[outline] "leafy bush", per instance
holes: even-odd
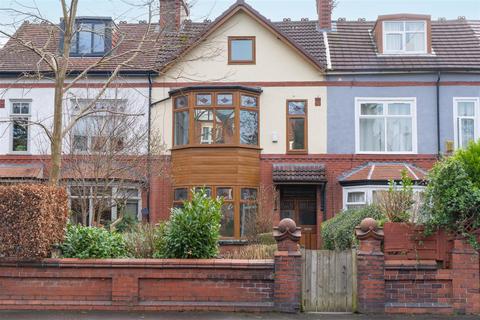
[[[324,249],[333,250],[344,250],[352,248],[356,241],[354,230],[356,226],[358,226],[363,219],[369,217],[378,220],[384,219],[383,213],[375,206],[368,206],[364,208],[353,210],[346,210],[338,214],[331,219],[323,223],[321,232],[323,240],[323,245]]]
[[[159,244],[160,248],[155,254],[156,257],[171,258],[210,258],[215,257],[218,253],[218,244],[221,216],[221,210],[222,202],[220,198],[214,199],[208,196],[204,189],[193,193],[193,197],[191,201],[184,201],[184,208],[176,208],[172,210],[172,214],[169,220],[160,232],[163,233],[163,241]]]
[[[130,257],[139,258],[152,258],[154,254],[156,245],[158,241],[157,237],[158,233],[157,231],[157,227],[150,224],[137,224],[128,232],[122,234],[124,238],[127,252]]]
[[[116,258],[121,258],[128,257],[127,246],[121,234],[115,232],[111,232],[103,228],[97,227],[89,227],[78,225],[68,225],[65,240],[61,245],[63,256],[67,258],[77,258],[84,259],[95,258],[99,259]]]
[[[227,252],[222,255],[224,259],[246,259],[250,260],[261,259],[273,259],[275,253],[277,249],[277,244],[271,245],[253,244],[255,245],[249,245],[242,247],[242,248]]]
[[[382,191],[378,192],[377,206],[390,222],[407,222],[417,214],[412,213],[412,208],[414,208],[415,200],[414,201],[413,182],[406,170],[402,170],[402,180],[399,186],[392,179],[389,183],[389,189],[386,191]]]
[[[21,259],[41,259],[49,256],[53,245],[62,241],[64,236],[64,230],[67,222],[68,212],[67,194],[65,190],[60,188],[37,184],[32,185],[18,184],[19,185],[0,186],[0,256],[13,257]]]
[[[454,235],[468,237],[475,246],[478,247],[472,232],[480,227],[480,188],[474,181],[476,175],[471,176],[468,172],[474,172],[475,165],[468,160],[464,162],[464,156],[468,151],[464,152],[459,152],[460,156],[456,155],[438,162],[430,172],[428,177],[429,183],[425,191],[425,197],[426,201],[422,211],[422,217],[426,227],[427,235],[439,229],[444,229]],[[476,144],[471,144],[472,147],[476,148]],[[477,159],[480,163],[480,155]]]
[[[457,150],[454,156],[455,159],[461,162],[466,173],[470,180],[476,187],[480,188],[480,140],[476,141],[477,142],[471,141],[467,148]]]

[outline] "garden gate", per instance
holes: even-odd
[[[302,275],[302,300],[304,311],[309,312],[356,312],[357,284],[356,250],[341,251],[319,250],[302,250],[302,256],[303,262],[302,266],[303,270]]]

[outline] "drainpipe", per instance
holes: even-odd
[[[441,156],[441,150],[440,131],[440,87],[441,73],[439,70],[436,85],[436,99],[437,107],[436,105],[437,111],[437,157],[440,158]]]
[[[148,178],[147,187],[147,207],[148,211],[147,222],[151,221],[150,220],[150,203],[151,193],[150,189],[151,185],[151,118],[152,96],[152,79],[150,71],[148,74],[148,84],[149,82],[148,91],[149,89],[148,96],[148,123],[147,128],[148,132],[147,141],[147,180]]]

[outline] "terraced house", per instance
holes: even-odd
[[[136,207],[139,217],[142,207],[147,208],[152,222],[167,219],[173,206],[181,206],[195,188],[205,187],[211,195],[224,197],[222,236],[233,243],[246,237],[250,221],[261,211],[275,222],[290,216],[303,228],[302,244],[308,248],[318,248],[321,243],[319,230],[322,222],[344,209],[361,207],[375,200],[376,191],[387,188],[389,179],[399,180],[403,170],[416,182],[415,189],[421,193],[427,171],[440,155],[464,146],[480,134],[480,83],[477,78],[480,67],[480,22],[462,19],[433,21],[427,15],[399,14],[381,16],[375,21],[331,21],[331,0],[316,0],[318,19],[271,21],[244,1],[238,1],[213,21],[194,22],[189,19],[188,4],[181,0],[161,0],[160,21],[156,29],[160,34],[146,57],[138,60],[139,68],[125,73],[128,84],[116,89],[122,92],[130,87],[141,91],[150,120],[149,133],[150,143],[162,146],[153,163],[164,170],[149,175],[142,202]],[[33,111],[39,102],[23,89],[9,89],[6,101],[5,115],[9,116],[16,100],[31,102]],[[12,84],[24,64],[0,57],[0,66],[6,87]],[[29,162],[33,155],[10,155],[5,149],[3,163]],[[133,30],[142,24],[119,24],[118,29]],[[33,90],[49,90],[37,84]]]

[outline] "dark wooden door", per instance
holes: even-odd
[[[293,198],[286,198],[280,200],[280,211],[281,219],[286,218],[292,218],[302,229],[302,237],[300,241],[301,246],[307,249],[317,249],[317,216],[316,200],[309,198],[305,199],[299,198],[291,199]]]

